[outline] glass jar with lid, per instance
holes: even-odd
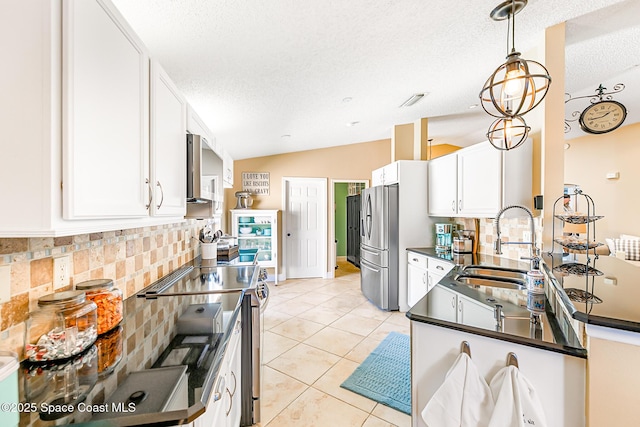
[[[82,282],[76,284],[76,289],[82,291],[86,292],[86,298],[97,305],[97,334],[101,335],[115,328],[123,319],[123,295],[121,290],[115,286],[111,279],[96,279]]]
[[[97,307],[95,303],[86,299],[85,291],[65,291],[43,296],[38,301],[38,309],[29,315],[27,319],[25,333],[25,356],[31,361],[47,361],[65,359],[81,353],[94,343],[97,337]]]

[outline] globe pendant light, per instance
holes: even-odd
[[[493,20],[499,21],[508,19],[509,23],[507,34],[507,53],[506,62],[497,68],[487,80],[480,94],[481,105],[487,113],[497,118],[522,116],[537,106],[545,97],[550,85],[551,79],[546,68],[538,62],[521,58],[520,53],[515,50],[515,15],[526,6],[528,0],[507,0],[496,7],[490,15]]]
[[[505,117],[495,120],[490,126],[486,136],[491,144],[497,149],[507,151],[516,148],[524,143],[531,128],[526,123],[523,118],[519,116],[514,117]]]

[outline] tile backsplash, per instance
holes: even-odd
[[[70,286],[59,288],[55,292],[73,289],[74,285],[80,282],[97,278],[110,278],[126,297],[134,294],[197,256],[199,252],[198,232],[204,223],[195,219],[181,223],[53,238],[0,238],[0,265],[10,265],[10,284],[4,283],[0,286],[10,286],[10,301],[0,304],[0,349],[14,351],[21,355],[23,346],[25,322],[29,312],[37,309],[37,299],[53,292],[53,258],[68,256],[70,269]]]

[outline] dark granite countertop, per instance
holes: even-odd
[[[428,312],[428,294],[419,301],[407,313],[407,317],[414,321],[423,322],[538,348],[584,358],[586,354],[572,328],[568,327],[562,317],[563,313],[556,314],[555,297],[551,302],[543,294],[545,309],[543,313],[535,312],[541,322],[536,329],[529,320],[533,315],[527,308],[528,294],[526,290],[507,289],[488,287],[471,287],[456,282],[455,278],[464,266],[474,265],[497,266],[529,271],[530,263],[484,254],[468,254],[438,253],[432,248],[408,248],[407,251],[419,253],[430,257],[449,260],[457,265],[440,281],[439,285],[466,296],[492,308],[498,303],[502,305],[504,315],[518,321],[506,321],[503,330],[487,329],[444,320],[430,316]],[[552,287],[545,294],[551,294]],[[555,286],[547,283],[548,287]]]
[[[237,318],[240,314],[244,292],[257,282],[259,267],[236,262],[210,261],[201,262],[199,258],[175,271],[183,276],[169,285],[160,280],[124,301],[124,319],[116,329],[100,337],[92,347],[72,359],[58,363],[38,364],[23,362],[19,380],[21,397],[25,411],[21,411],[20,426],[47,426],[82,423],[99,426],[152,426],[169,426],[191,422],[204,412]],[[132,372],[159,367],[167,354],[164,350],[177,343],[177,320],[190,304],[220,303],[222,330],[212,334],[200,334],[205,341],[199,342],[198,367],[189,366],[188,387],[188,408],[152,413],[126,412],[124,407],[116,408],[105,404]],[[161,288],[161,293],[176,293],[213,290],[223,290],[229,293],[209,295],[187,295],[159,297],[153,300],[142,297],[146,293]],[[53,402],[70,404],[58,413],[50,406]]]
[[[558,287],[564,289],[565,293],[572,294],[572,290],[585,291],[595,295],[596,299],[581,301],[572,297],[566,300],[574,318],[585,323],[640,333],[640,311],[639,307],[640,295],[640,267],[612,256],[604,256],[592,257],[591,266],[601,274],[588,277],[561,272],[561,266],[575,263],[580,264],[586,264],[586,256],[582,254],[562,254],[544,254],[543,259],[548,268],[548,272],[557,283]]]

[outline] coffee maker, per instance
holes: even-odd
[[[450,252],[452,247],[453,238],[453,234],[455,230],[455,225],[448,223],[435,223],[436,239],[436,252]]]

